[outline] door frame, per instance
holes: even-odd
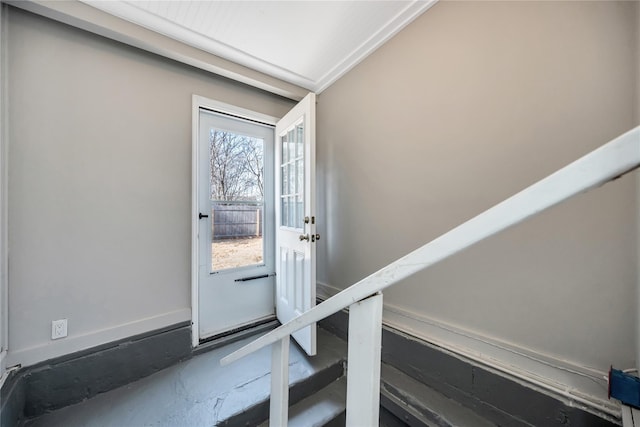
[[[192,99],[192,181],[191,188],[192,192],[191,227],[191,290],[192,344],[194,348],[200,345],[199,328],[199,264],[199,248],[198,239],[199,221],[198,216],[199,212],[198,202],[199,186],[198,188],[199,164],[198,136],[199,132],[199,113],[200,107],[239,118],[274,126],[279,119],[274,117],[240,107],[193,94]]]

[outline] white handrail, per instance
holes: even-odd
[[[296,318],[250,343],[222,359],[221,364],[226,365],[266,346],[274,343],[302,328],[319,321],[426,268],[455,254],[484,239],[523,221],[528,218],[569,198],[599,186],[639,167],[640,163],[640,125],[556,172],[410,253],[335,295]]]

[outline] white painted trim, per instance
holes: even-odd
[[[52,341],[9,353],[7,362],[9,366],[18,365],[27,366],[53,358],[65,355],[100,345],[176,324],[191,320],[191,309],[185,308],[151,317],[130,322],[79,335],[70,336],[62,340]]]
[[[275,330],[264,335],[222,359],[221,364],[228,364],[276,341],[312,323],[317,322],[347,307],[445,259],[489,237],[520,223],[529,218],[576,195],[600,186],[640,166],[640,126],[638,126],[516,194],[453,229],[347,288],[328,300],[295,318]]]
[[[193,94],[194,103],[197,101],[199,107],[206,108],[215,111],[257,122],[263,123],[271,126],[275,126],[279,118],[230,104],[215,100]]]
[[[454,355],[459,356],[501,373],[512,379],[553,395],[569,405],[577,406],[601,416],[618,419],[620,415],[620,407],[618,403],[607,399],[607,372],[580,365],[565,359],[560,359],[537,351],[440,320],[385,302],[383,312],[383,325],[387,327],[436,346]],[[327,299],[339,293],[340,289],[324,283],[317,283],[318,294],[321,299]]]
[[[191,219],[191,281],[192,347],[195,348],[199,345],[199,306],[198,302],[199,292],[198,278],[199,274],[199,268],[198,231],[199,227],[198,220],[198,187],[199,165],[198,144],[199,122],[199,113],[201,97],[192,94],[192,182],[191,187],[192,191],[191,198],[192,202]]]
[[[205,108],[210,110],[261,123],[272,126],[276,124],[279,119],[275,117],[230,104],[193,94],[192,99],[192,172],[191,197],[192,201],[191,220],[191,282],[192,344],[194,348],[200,345],[199,326],[199,286],[198,282],[199,268],[199,250],[198,239],[199,221],[198,216],[199,212],[198,201],[199,152],[198,146],[199,124],[199,114],[200,108]]]
[[[271,357],[271,388],[270,399],[269,426],[287,427],[288,423],[289,399],[289,370],[290,348],[290,338],[288,336],[273,344],[272,348]]]
[[[296,85],[228,60],[216,55],[153,31],[118,17],[76,0],[70,1],[57,1],[35,0],[26,1],[6,0],[8,4],[122,43],[142,49],[149,52],[258,88],[297,101],[304,97],[308,91]],[[110,2],[101,2],[108,7]]]
[[[8,66],[7,62],[8,20],[7,5],[0,3],[0,373],[5,372],[9,342],[9,323],[8,284],[8,140],[8,103],[7,99],[8,93]]]
[[[410,3],[391,20],[377,32],[359,46],[341,62],[337,64],[329,71],[315,82],[313,88],[316,93],[320,93],[329,87],[344,75],[385,43],[418,17],[429,9],[439,1],[437,0],[418,0]]]
[[[632,415],[632,411],[631,407],[624,405],[622,405],[622,427],[634,427],[634,419]]]
[[[383,299],[382,292],[371,297],[354,304],[350,307],[348,341],[348,356],[346,410],[346,427],[377,426],[379,419],[382,323]]]

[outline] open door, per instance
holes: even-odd
[[[310,93],[277,123],[276,128],[276,296],[276,313],[279,320],[283,324],[293,319],[314,306],[316,297],[316,271],[315,246],[320,236],[316,234],[315,197],[315,94]],[[316,323],[294,333],[293,337],[308,355],[316,355]]]

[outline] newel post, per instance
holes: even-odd
[[[286,337],[272,344],[271,392],[270,403],[270,412],[269,425],[276,427],[286,427],[288,422],[289,377],[289,352],[290,336]]]
[[[380,376],[383,296],[380,292],[372,296],[351,305],[349,309],[349,322],[348,345],[346,426],[372,426],[379,425]]]

